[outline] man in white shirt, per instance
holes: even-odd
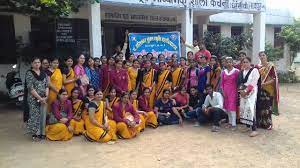
[[[222,95],[218,92],[214,92],[213,90],[213,86],[211,84],[207,84],[209,85],[206,85],[206,90],[208,94],[205,99],[204,103],[202,107],[202,111],[200,112],[199,117],[198,119],[200,124],[202,124],[206,123],[210,120],[212,120],[213,121],[212,132],[218,132],[220,128],[220,123],[219,125],[220,120],[226,117],[226,114],[223,109],[223,99]]]

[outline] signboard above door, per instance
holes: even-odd
[[[195,10],[201,10],[222,11],[242,12],[251,13],[265,11],[266,7],[265,6],[265,0],[129,0],[102,0],[99,2],[108,4],[111,3],[119,4],[138,5],[148,7],[155,7],[184,8],[191,8]]]

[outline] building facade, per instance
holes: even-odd
[[[238,35],[253,26],[253,49],[250,53],[255,56],[260,51],[264,50],[266,41],[274,46],[281,45],[276,35],[280,30],[283,25],[292,24],[293,18],[288,11],[276,11],[266,8],[264,0],[129,0],[103,0],[98,3],[90,4],[81,8],[78,13],[73,13],[67,18],[56,20],[47,20],[40,18],[11,13],[0,13],[0,22],[4,29],[0,34],[2,41],[0,46],[1,50],[5,51],[1,56],[0,75],[3,77],[10,69],[11,64],[15,63],[15,37],[22,37],[23,42],[32,46],[37,49],[37,56],[44,56],[48,54],[60,56],[73,55],[77,55],[80,51],[98,58],[102,55],[111,55],[115,45],[123,44],[125,36],[124,32],[127,28],[130,32],[155,32],[180,31],[182,35],[188,43],[192,44],[193,39],[201,39],[205,31],[212,31],[221,33],[226,36]],[[258,57],[253,57],[255,63],[258,63]],[[0,90],[4,90],[2,82],[0,83]]]

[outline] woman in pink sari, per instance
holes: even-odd
[[[86,94],[86,90],[88,83],[89,85],[89,80],[86,74],[84,66],[83,66],[85,62],[85,57],[82,53],[78,58],[78,63],[74,68],[75,76],[77,76],[80,80],[79,79],[78,84],[81,90],[81,92],[83,95],[84,97]]]
[[[238,94],[237,87],[238,89],[237,82],[238,77],[239,73],[239,70],[233,67],[233,60],[231,57],[227,57],[226,60],[226,69],[224,70],[223,71],[221,75],[221,88],[223,93],[224,101],[224,109],[226,112],[228,116],[229,122],[227,127],[229,128],[230,127],[233,129],[231,130],[236,130],[236,120],[237,102],[237,98]]]

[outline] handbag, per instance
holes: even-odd
[[[86,74],[82,76],[81,76],[80,80],[82,85],[86,86],[87,85],[89,84],[89,79],[87,75]]]

